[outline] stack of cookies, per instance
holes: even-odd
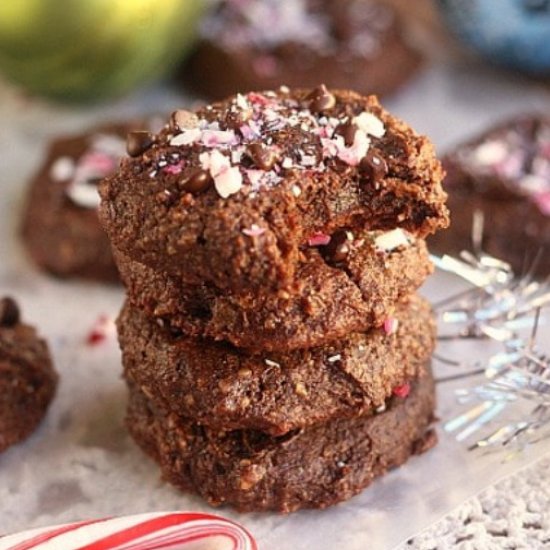
[[[164,477],[181,489],[198,493],[214,505],[228,503],[240,509],[292,511],[304,507],[325,507],[353,496],[379,475],[433,444],[434,389],[429,364],[436,334],[429,305],[414,293],[432,270],[423,237],[448,224],[441,168],[429,141],[386,112],[374,98],[320,87],[310,90],[288,90],[238,95],[192,112],[176,111],[160,133],[134,132],[128,136],[129,157],[123,160],[119,171],[102,182],[100,214],[129,295],[118,322],[125,376],[130,392],[127,424],[137,443],[160,464]]]

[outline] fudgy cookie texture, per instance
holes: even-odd
[[[430,239],[430,246],[437,252],[455,254],[472,246],[471,236],[474,213],[479,210],[484,215],[483,248],[486,252],[509,262],[518,274],[530,269],[536,258],[535,271],[541,278],[550,275],[550,118],[540,115],[529,115],[510,120],[489,130],[482,135],[459,146],[443,159],[447,171],[446,186],[452,218],[451,228]]]
[[[412,384],[408,397],[394,396],[388,400],[385,412],[346,419],[337,419],[327,423],[293,431],[279,437],[272,437],[261,432],[249,430],[217,430],[198,424],[193,420],[173,414],[167,415],[157,409],[154,403],[136,388],[131,388],[127,424],[134,439],[160,466],[165,479],[183,490],[198,493],[212,505],[230,504],[242,511],[273,510],[291,512],[301,508],[324,508],[350,498],[371,483],[374,478],[403,463],[412,455],[425,451],[436,443],[436,434],[430,429],[435,404],[434,385],[430,374]]]
[[[19,308],[13,299],[7,297],[0,299],[0,452],[29,436],[36,428],[43,418],[55,392],[58,377],[54,370],[47,345],[37,334],[34,328],[21,322]]]
[[[200,30],[201,40],[198,49],[182,70],[183,82],[203,95],[218,99],[246,90],[274,89],[283,84],[293,87],[317,86],[320,74],[327,86],[380,95],[391,93],[408,80],[420,65],[420,55],[407,44],[402,25],[393,9],[381,2],[369,0],[296,0],[291,1],[271,0],[229,1],[222,3],[203,20]]]
[[[199,423],[218,429],[252,428],[279,435],[291,430],[341,417],[362,415],[382,406],[395,389],[422,375],[435,344],[435,328],[429,304],[419,297],[412,297],[410,303],[399,305],[395,315],[386,326],[363,333],[351,334],[346,338],[321,347],[285,352],[248,354],[229,345],[173,335],[146,317],[140,310],[126,304],[117,323],[126,378],[164,410],[195,419]]]
[[[347,91],[329,91],[323,85],[315,89],[242,94],[193,112],[177,111],[159,134],[129,134],[131,157],[123,159],[119,171],[101,182],[101,218],[114,246],[132,259],[193,284],[211,283],[218,288],[241,292],[291,287],[304,249],[312,242],[333,238],[338,231],[405,229],[420,238],[448,224],[445,195],[441,187],[442,169],[427,138],[415,134],[406,124],[388,114],[373,96],[366,97]]]
[[[306,249],[296,272],[297,283],[292,291],[235,294],[218,290],[210,284],[188,285],[127,258],[115,251],[115,257],[131,303],[162,322],[191,336],[209,337],[218,340],[226,340],[238,347],[253,350],[287,350],[317,346],[348,336],[351,332],[364,331],[383,324],[392,313],[397,303],[409,297],[424,281],[431,272],[432,268],[424,241],[413,237],[399,229],[389,233],[371,232],[342,232],[336,235],[331,244]]]
[[[80,277],[109,282],[118,281],[117,270],[113,260],[109,241],[99,222],[97,211],[99,204],[98,181],[117,169],[119,160],[126,152],[126,135],[130,130],[139,128],[142,123],[137,121],[133,123],[99,126],[79,135],[55,139],[51,144],[45,160],[31,182],[23,214],[22,232],[24,244],[35,263],[48,272],[61,277]]]

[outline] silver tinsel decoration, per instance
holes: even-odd
[[[447,365],[458,367],[457,374],[438,379],[439,383],[483,375],[483,380],[476,386],[456,390],[457,399],[465,411],[445,422],[444,429],[455,436],[457,440],[466,442],[469,449],[501,450],[507,448],[520,449],[524,446],[550,437],[550,356],[540,351],[537,340],[539,326],[547,321],[545,307],[550,305],[550,281],[535,281],[530,270],[518,278],[508,264],[483,252],[480,245],[483,229],[483,218],[477,213],[472,227],[473,252],[463,252],[459,258],[431,256],[438,269],[454,274],[469,283],[470,289],[442,300],[434,306],[440,326],[440,347],[444,349],[446,344],[483,341],[488,354],[474,362],[465,363],[445,356],[440,350],[434,358]]]

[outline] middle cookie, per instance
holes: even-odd
[[[125,305],[118,320],[119,339],[126,378],[161,409],[186,417],[215,429],[255,429],[274,435],[284,434],[293,429],[341,418],[371,413],[383,406],[392,393],[406,395],[411,382],[425,373],[426,365],[435,345],[435,329],[430,304],[414,294],[408,303],[399,304],[390,326],[353,334],[325,346],[295,351],[248,354],[227,344],[177,336],[149,319],[140,309]]]
[[[319,235],[310,248],[303,250],[294,287],[288,291],[234,294],[218,290],[209,284],[189,285],[128,258],[118,251],[114,251],[121,277],[127,288],[129,301],[162,324],[189,335],[229,341],[237,347],[255,351],[286,351],[319,346],[356,332],[379,326],[392,314],[397,303],[411,295],[424,281],[432,269],[425,243],[402,230],[398,229],[388,232],[371,232],[354,233],[340,231],[332,235]]]

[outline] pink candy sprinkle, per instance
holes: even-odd
[[[394,334],[397,330],[399,324],[398,319],[397,319],[393,317],[388,317],[384,322],[384,323],[383,327],[386,334],[389,335]]]
[[[251,224],[250,228],[246,228],[242,230],[242,233],[248,236],[252,237],[259,236],[265,233],[265,228],[260,227],[256,224]]]
[[[550,191],[540,193],[536,194],[533,198],[537,206],[542,213],[542,214],[546,216],[550,216]]]
[[[98,344],[107,339],[108,335],[112,332],[114,332],[114,324],[112,320],[108,316],[104,315],[100,315],[94,324],[94,325],[88,334],[86,338],[86,344],[90,346],[94,346]]]
[[[307,242],[310,247],[321,246],[328,245],[331,239],[330,235],[329,235],[322,233],[315,233],[309,238]]]
[[[263,105],[267,105],[271,102],[270,101],[267,97],[261,94],[253,92],[251,92],[247,95],[247,99],[253,104]]]
[[[113,157],[101,152],[89,152],[81,157],[78,163],[78,169],[92,172],[98,176],[106,176],[116,169],[117,162]]]
[[[184,161],[181,161],[176,164],[169,164],[162,170],[166,173],[174,175],[180,174],[184,166]]]
[[[256,134],[252,128],[249,127],[251,126],[246,125],[242,125],[239,129],[243,137],[247,140],[251,140],[255,139],[256,135]]]
[[[398,386],[393,389],[393,395],[400,398],[407,398],[410,393],[410,384],[406,383],[399,386]]]

